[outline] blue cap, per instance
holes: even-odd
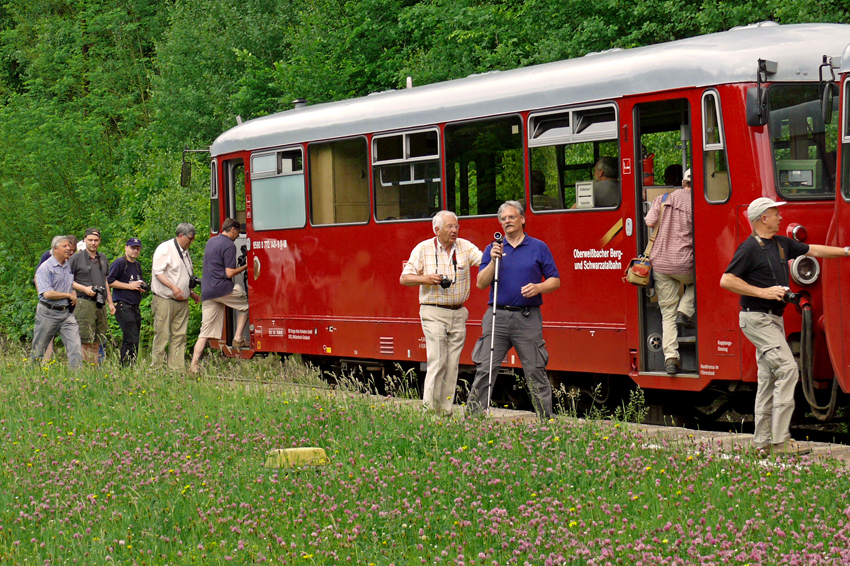
[[[137,238],[131,238],[126,242],[126,246],[135,247],[137,246],[140,247],[142,246],[141,240]]]

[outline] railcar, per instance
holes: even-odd
[[[211,223],[213,235],[227,216],[244,221],[245,230],[237,245],[245,245],[249,267],[244,277],[250,298],[249,350],[231,350],[232,326],[215,344],[231,356],[274,352],[300,355],[325,367],[424,368],[425,345],[418,317],[417,291],[397,283],[402,266],[415,244],[431,236],[431,216],[446,208],[460,218],[461,236],[484,248],[499,228],[496,208],[508,198],[526,203],[527,232],[549,244],[561,273],[561,289],[544,297],[543,315],[552,381],[607,397],[611,391],[631,385],[665,394],[672,404],[709,405],[714,399],[740,400],[750,411],[757,378],[754,349],[738,329],[738,298],[717,284],[737,245],[752,232],[744,210],[758,195],[786,201],[783,229],[792,237],[811,243],[850,245],[850,189],[847,150],[842,155],[843,170],[837,171],[839,108],[843,109],[842,143],[849,146],[847,101],[840,105],[833,79],[836,70],[847,71],[850,26],[834,24],[779,25],[769,22],[637,49],[613,50],[559,62],[376,93],[361,98],[311,105],[299,100],[291,110],[247,121],[221,134],[211,146]],[[677,187],[665,184],[663,173],[671,164],[693,171],[697,325],[679,337],[682,372],[667,376],[661,346],[661,317],[653,292],[623,283],[625,265],[644,250],[649,234],[643,218],[654,197]],[[850,333],[846,333],[850,304],[841,283],[850,280],[850,261],[805,259],[793,265],[793,290],[804,295],[803,308],[786,308],[787,338],[800,353],[812,409],[829,418],[850,384]],[[620,190],[616,203],[594,200],[591,169],[600,157],[612,157],[618,165]],[[466,305],[471,313],[461,369],[472,369],[471,353],[487,303],[487,292],[474,289]],[[522,371],[512,350],[504,360],[504,371]]]

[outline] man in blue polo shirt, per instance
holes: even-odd
[[[552,393],[545,368],[549,359],[542,333],[541,295],[555,291],[560,287],[559,274],[551,252],[545,243],[524,233],[525,218],[523,205],[517,201],[507,201],[499,207],[498,216],[505,233],[505,244],[493,243],[485,249],[476,283],[481,290],[491,285],[489,308],[482,319],[483,336],[476,343],[472,357],[478,368],[469,395],[467,415],[475,415],[487,409],[490,401],[490,392],[507,351],[513,346],[519,356],[534,409],[542,420],[552,416]],[[494,325],[493,316],[493,284],[497,257],[499,261],[498,290]],[[488,375],[491,354],[489,346],[494,331],[492,374]]]

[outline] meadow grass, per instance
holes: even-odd
[[[245,362],[210,360],[199,378],[176,376],[142,367],[123,370],[109,364],[72,373],[59,363],[43,367],[25,362],[23,353],[3,354],[0,387],[0,564],[252,564],[262,562],[293,564],[454,564],[458,565],[551,564],[849,564],[850,509],[847,472],[840,466],[801,460],[761,460],[744,444],[727,453],[693,438],[665,444],[618,420],[559,418],[544,424],[502,424],[489,419],[440,418],[423,414],[418,404],[322,388],[315,373],[297,364],[270,359]],[[263,468],[267,449],[310,446],[325,448],[329,464],[298,470]],[[258,376],[274,384],[226,383],[209,377],[216,374]]]

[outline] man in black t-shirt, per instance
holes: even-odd
[[[109,269],[108,278],[109,285],[113,288],[113,299],[115,306],[115,317],[122,331],[123,338],[120,350],[120,362],[123,367],[134,363],[137,356],[141,324],[140,304],[141,300],[141,293],[145,292],[141,268],[137,260],[141,251],[141,241],[137,238],[130,238],[126,243],[124,256],[119,257],[114,260]]]
[[[755,446],[775,454],[807,454],[811,448],[795,444],[790,439],[789,427],[794,407],[794,391],[798,378],[798,368],[786,339],[783,318],[785,303],[783,298],[789,289],[788,261],[803,255],[824,258],[850,257],[850,246],[844,248],[819,245],[807,245],[777,234],[782,219],[778,207],[785,204],[761,196],[749,205],[747,213],[754,232],[738,247],[720,282],[722,288],[741,295],[739,321],[740,328],[749,341],[755,346],[758,369],[758,382],[755,406],[755,429],[753,441]]]

